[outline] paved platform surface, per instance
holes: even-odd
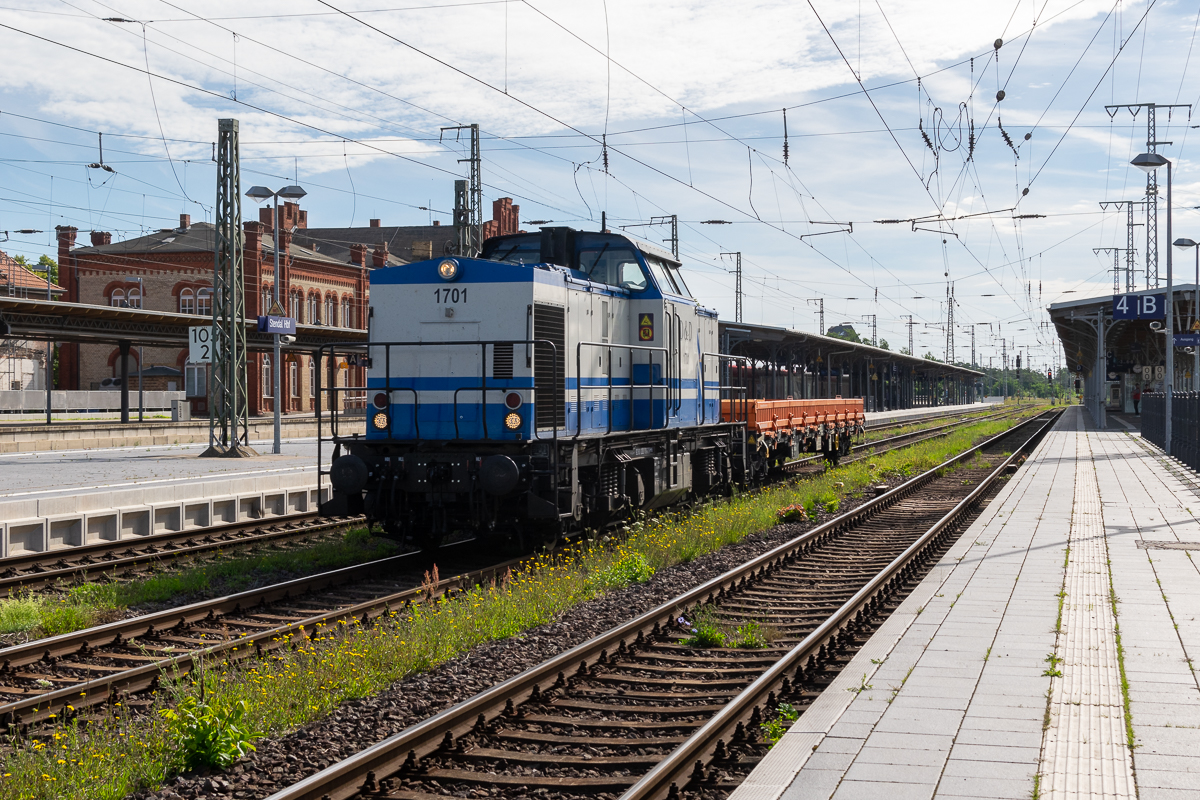
[[[187,482],[216,478],[231,479],[270,472],[315,471],[317,446],[314,439],[283,440],[280,455],[271,455],[271,441],[251,443],[261,456],[249,459],[215,459],[197,457],[208,448],[205,444],[169,445],[0,454],[0,501],[31,497],[50,497],[136,485]]]
[[[972,411],[982,411],[999,404],[973,403],[975,404],[967,404],[943,406],[928,406],[916,408],[866,413],[866,427],[905,420],[915,420],[926,417],[948,416],[957,413],[966,413]]]
[[[1200,521],[1200,493],[1195,475],[1127,431],[1089,431],[1082,409],[1073,406],[972,526],[733,795],[734,800],[817,800],[961,798],[1132,798],[1166,800],[1200,797]]]

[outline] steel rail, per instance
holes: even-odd
[[[704,759],[710,759],[721,743],[732,738],[739,725],[744,727],[756,708],[768,715],[776,710],[767,706],[767,698],[787,680],[787,673],[803,667],[806,659],[814,655],[858,614],[868,608],[889,584],[895,584],[905,571],[911,572],[917,558],[930,543],[947,533],[960,518],[968,512],[1034,441],[1058,420],[1056,415],[1048,420],[955,506],[811,633],[719,711],[692,736],[620,796],[622,800],[654,800],[675,796],[693,778],[703,779],[706,770]]]
[[[515,706],[536,698],[572,673],[586,673],[590,663],[606,662],[609,653],[637,648],[671,621],[680,610],[711,601],[747,579],[763,576],[808,546],[828,541],[843,530],[863,522],[879,511],[917,492],[947,468],[971,458],[987,446],[1038,420],[1037,416],[996,435],[850,511],[824,523],[787,542],[639,616],[425,720],[270,796],[267,800],[342,800],[364,791],[369,793],[378,789],[377,776],[390,775],[442,749],[453,748],[455,740],[495,716],[512,714]],[[1031,440],[1032,436],[995,470],[986,482],[970,493],[973,504]],[[937,525],[942,530],[967,507],[961,504]],[[690,768],[693,745],[686,757],[672,755],[672,764],[683,763]],[[895,562],[886,571],[891,577],[871,582],[875,588],[895,578]],[[826,637],[840,622],[823,624]],[[663,770],[655,768],[656,785],[662,781]],[[802,642],[807,656],[812,635]],[[909,547],[909,562],[917,551]],[[667,774],[674,779],[674,767]],[[699,750],[711,749],[706,743]],[[927,543],[930,535],[921,538]]]
[[[108,574],[114,570],[125,571],[149,565],[228,548],[238,548],[283,539],[319,534],[363,522],[365,517],[322,518],[318,514],[305,512],[262,520],[241,522],[133,539],[102,542],[54,551],[24,554],[0,560],[0,571],[32,570],[21,574],[0,576],[0,595],[12,596],[17,590],[42,588],[87,573]],[[103,558],[106,554],[135,550],[138,548],[165,548],[114,558],[71,564],[70,560]],[[279,529],[278,525],[294,525],[299,523],[303,526]],[[201,540],[225,536],[230,538],[208,541]]]
[[[124,695],[154,687],[163,674],[181,675],[190,672],[201,661],[219,653],[228,660],[240,660],[289,645],[294,637],[311,635],[317,627],[353,617],[366,622],[419,599],[424,588],[416,587],[323,613],[144,664],[134,668],[0,705],[0,725],[26,725],[66,714],[68,705],[73,707],[75,716],[104,702],[114,702]],[[120,621],[0,650],[0,675],[41,662],[52,664],[70,656],[86,657],[92,649],[140,638],[170,633],[174,629],[255,608],[262,604],[295,598],[303,594],[344,585],[370,574],[422,562],[429,554],[413,552],[215,599]],[[525,559],[513,559],[495,565],[440,580],[435,587],[438,596],[485,581],[520,563]],[[443,553],[459,549],[467,550],[473,539],[446,546]]]
[[[851,453],[886,445],[885,452],[903,443],[905,446],[949,435],[954,429],[983,422],[1008,418],[1021,413],[1022,409],[1018,407],[1004,412],[958,420],[944,425],[916,430],[879,439],[875,439],[852,445]],[[824,455],[820,453],[787,462],[783,465],[783,470],[793,470],[800,466],[824,459]],[[863,454],[851,459],[844,459],[842,463],[851,463],[867,456]],[[919,423],[904,423],[893,427],[901,427],[905,425]],[[883,430],[884,426],[872,430]]]

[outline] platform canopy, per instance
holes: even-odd
[[[719,325],[721,353],[747,358],[752,376],[749,385],[754,396],[767,399],[826,397],[838,395],[865,398],[868,411],[970,402],[978,399],[978,384],[984,373],[975,370],[834,337],[769,326],[721,321]]]
[[[1067,366],[1080,380],[1086,406],[1097,424],[1103,426],[1103,415],[1105,408],[1130,412],[1134,410],[1132,400],[1133,390],[1154,391],[1162,388],[1164,376],[1159,368],[1164,367],[1167,343],[1166,331],[1162,328],[1164,303],[1143,298],[1165,298],[1165,286],[1122,295],[1107,295],[1070,300],[1050,305],[1047,310],[1063,346]],[[1188,332],[1194,322],[1193,305],[1197,286],[1193,283],[1175,285],[1173,310],[1176,334]],[[1192,357],[1177,350],[1175,359],[1177,388],[1191,374]],[[1098,352],[1097,324],[1100,319],[1104,320],[1105,334],[1104,347]],[[1142,305],[1149,303],[1146,313],[1141,313]]]
[[[135,346],[188,347],[188,327],[212,325],[211,318],[198,315],[0,296],[0,335],[23,340],[52,340],[58,342],[94,342],[115,343],[125,340]],[[308,324],[298,324],[296,341],[284,349],[309,350],[331,343],[366,343],[367,331]],[[272,346],[272,335],[257,331],[257,319],[248,319],[244,321],[247,330],[247,340],[250,350],[269,350]]]

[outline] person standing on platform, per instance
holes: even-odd
[[[1133,403],[1135,411],[1135,415],[1140,415],[1139,406],[1142,394],[1140,386],[1135,386],[1132,396]]]

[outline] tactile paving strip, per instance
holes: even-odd
[[[1051,800],[1074,800],[1078,798],[1137,798],[1130,755],[1126,742],[1120,679],[1112,608],[1104,527],[1098,484],[1086,434],[1077,433],[1079,456],[1076,463],[1074,506],[1069,536],[1070,554],[1066,569],[1065,596],[1056,654],[1060,660],[1055,667],[1062,675],[1051,680],[1050,724],[1044,736],[1041,766],[1041,797]]]

